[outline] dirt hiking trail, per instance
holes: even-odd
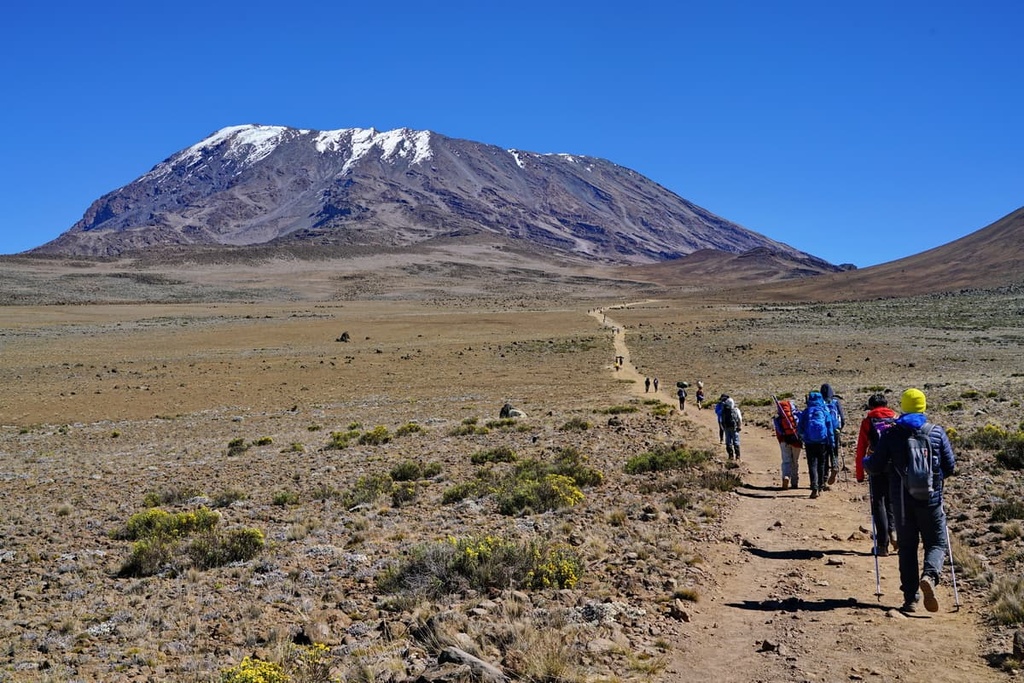
[[[692,608],[690,629],[672,654],[662,680],[681,681],[836,681],[845,680],[954,682],[1003,681],[1006,677],[988,666],[979,653],[983,651],[977,613],[960,590],[961,608],[955,612],[948,560],[938,590],[939,612],[904,614],[896,610],[902,603],[896,554],[879,558],[881,596],[877,598],[867,485],[853,478],[853,446],[849,432],[843,435],[849,479],[841,479],[818,499],[810,500],[806,459],[800,461],[800,489],[781,490],[780,451],[773,432],[751,424],[751,415],[745,414],[741,440],[742,459],[738,471],[743,478],[724,520],[721,539],[700,549],[704,567],[716,582],[709,592],[705,588]],[[644,397],[643,378],[630,361],[624,328],[607,315],[626,304],[590,313],[613,332],[615,354],[625,359],[615,376],[634,380],[632,392]],[[718,427],[713,405],[723,388],[709,390],[705,410],[697,410],[691,385],[684,417],[707,429],[717,442]],[[678,406],[675,383],[660,386],[656,396],[673,407]],[[860,415],[850,408],[850,420],[858,425]],[[751,413],[769,408],[750,408]]]

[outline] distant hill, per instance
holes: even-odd
[[[744,287],[733,294],[747,300],[854,300],[895,296],[905,296],[966,289],[987,289],[1013,285],[1024,285],[1024,206],[988,226],[947,244],[898,260],[858,270],[825,274],[810,280],[768,284],[754,288]]]
[[[762,284],[835,272],[840,269],[830,264],[824,265],[820,259],[764,247],[760,247],[741,253],[733,253],[711,249],[703,249],[679,258],[654,264],[615,269],[614,273],[625,279],[653,282],[666,287],[713,289],[721,287],[730,288],[751,283]]]
[[[316,131],[273,126],[247,125],[226,128],[165,160],[137,180],[94,201],[81,220],[56,239],[29,252],[34,255],[107,257],[172,248],[181,255],[193,247],[260,247],[264,256],[279,248],[290,254],[315,252],[317,247],[336,255],[348,250],[381,251],[435,241],[491,235],[547,257],[585,263],[615,265],[658,263],[708,249],[734,254],[762,250],[808,264],[817,272],[835,270],[831,264],[714,215],[631,170],[602,159],[564,154],[537,154],[446,137],[429,131],[356,129]]]

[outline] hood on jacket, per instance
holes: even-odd
[[[820,392],[811,390],[807,396],[806,405],[809,407],[813,405],[824,405],[824,401],[823,396]]]
[[[736,406],[733,398],[729,397],[725,399],[725,406],[730,409]]]
[[[823,383],[820,388],[820,392],[825,402],[829,402],[835,397],[835,393],[831,385],[827,383]]]
[[[918,429],[928,420],[924,413],[906,413],[897,418],[896,423],[910,428],[916,431]]]
[[[897,413],[887,406],[878,406],[871,409],[865,414],[868,419],[877,418],[892,418],[897,417]]]

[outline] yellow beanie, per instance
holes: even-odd
[[[905,413],[924,413],[926,409],[926,398],[923,392],[915,388],[905,390],[901,397],[901,410]]]

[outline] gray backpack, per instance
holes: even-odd
[[[926,421],[918,430],[910,433],[907,439],[907,464],[901,476],[904,487],[914,499],[924,501],[929,501],[934,491],[933,484],[933,457],[930,445],[929,434],[935,426]]]

